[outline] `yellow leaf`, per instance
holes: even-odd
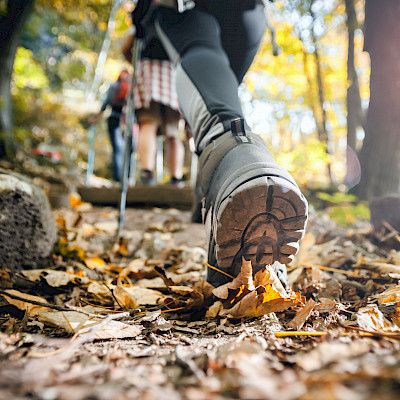
[[[231,282],[213,290],[213,294],[218,298],[226,301],[218,301],[211,306],[207,315],[209,317],[222,316],[226,316],[234,318],[253,317],[257,317],[274,312],[282,312],[288,308],[299,304],[303,304],[304,300],[300,293],[296,293],[291,290],[288,294],[283,287],[272,266],[268,266],[264,269],[257,272],[253,281],[251,262],[243,261],[242,268],[238,276]]]
[[[262,302],[265,303],[277,299],[282,298],[281,294],[275,289],[274,289],[273,285],[269,284],[265,287],[266,292],[262,293]]]
[[[81,199],[81,197],[78,193],[74,192],[69,195],[69,203],[72,208],[76,208],[77,207],[83,203]]]
[[[243,258],[242,261],[242,267],[240,272],[236,278],[231,282],[216,288],[213,290],[213,294],[217,297],[221,299],[227,299],[229,294],[229,289],[239,289],[242,285],[249,290],[254,290],[255,288],[252,275],[252,268],[251,261],[248,261]]]
[[[91,269],[98,270],[104,270],[104,269],[107,265],[104,260],[98,257],[88,257],[90,258],[85,258],[84,261],[87,267]]]

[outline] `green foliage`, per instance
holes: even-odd
[[[317,197],[328,204],[327,211],[332,220],[334,220],[337,224],[345,226],[354,224],[359,220],[370,220],[370,211],[367,202],[358,202],[358,199],[356,195],[340,192],[336,192],[332,194],[322,192],[317,193]]]
[[[363,220],[368,221],[370,218],[370,211],[366,203],[360,203],[356,204],[353,204],[338,206],[331,207],[326,210],[333,221],[334,220],[337,224],[345,226],[355,224],[359,220]]]
[[[14,105],[14,116],[16,128],[14,132],[21,149],[30,154],[32,148],[36,147],[40,144],[45,144],[53,146],[57,146],[65,153],[65,157],[64,161],[68,164],[75,163],[80,159],[84,159],[86,155],[85,137],[86,133],[80,125],[79,116],[69,111],[53,94],[42,92],[38,99],[36,91],[26,89],[24,90],[17,90],[13,97]]]
[[[84,81],[88,71],[90,67],[84,58],[79,55],[79,52],[75,52],[67,55],[62,59],[58,67],[58,74],[63,81],[64,82],[68,82],[77,80]]]
[[[17,88],[20,89],[26,88],[33,89],[42,89],[48,86],[48,79],[39,63],[34,60],[33,56],[32,51],[24,48],[18,48],[15,60],[14,67],[14,82]]]
[[[326,176],[321,172],[326,170],[326,167],[329,157],[326,152],[324,144],[320,142],[316,139],[312,138],[303,143],[296,145],[293,150],[287,152],[280,149],[275,155],[278,162],[290,171],[300,185],[306,187],[320,187],[326,184]]]
[[[317,192],[317,197],[322,200],[329,203],[335,204],[356,202],[358,197],[352,194],[340,192],[336,192],[332,194],[324,192],[319,192],[318,194]]]

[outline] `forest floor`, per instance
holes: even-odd
[[[94,208],[77,200],[74,209],[56,211],[60,239],[51,263],[39,270],[22,270],[13,273],[4,266],[0,273],[0,399],[78,400],[83,399],[115,400],[136,399],[280,399],[396,399],[400,390],[400,252],[389,248],[387,237],[377,237],[364,225],[348,229],[339,228],[323,213],[313,215],[299,255],[289,269],[290,282],[297,293],[288,299],[271,282],[255,292],[252,282],[231,287],[224,298],[205,283],[206,242],[202,226],[189,223],[189,213],[175,210],[129,210],[124,239],[115,244],[116,209]],[[264,296],[258,304],[232,311],[244,298]]]

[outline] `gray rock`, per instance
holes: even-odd
[[[42,265],[50,254],[56,241],[57,233],[55,222],[48,200],[44,192],[27,178],[19,174],[0,169],[0,266],[15,268],[22,267],[34,267]]]

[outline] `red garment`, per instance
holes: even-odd
[[[166,60],[141,59],[138,64],[138,71],[136,71],[137,84],[136,84],[134,96],[136,109],[147,108],[150,106],[151,101],[153,101],[167,106],[179,112],[178,98],[176,93],[175,72],[171,62]]]

